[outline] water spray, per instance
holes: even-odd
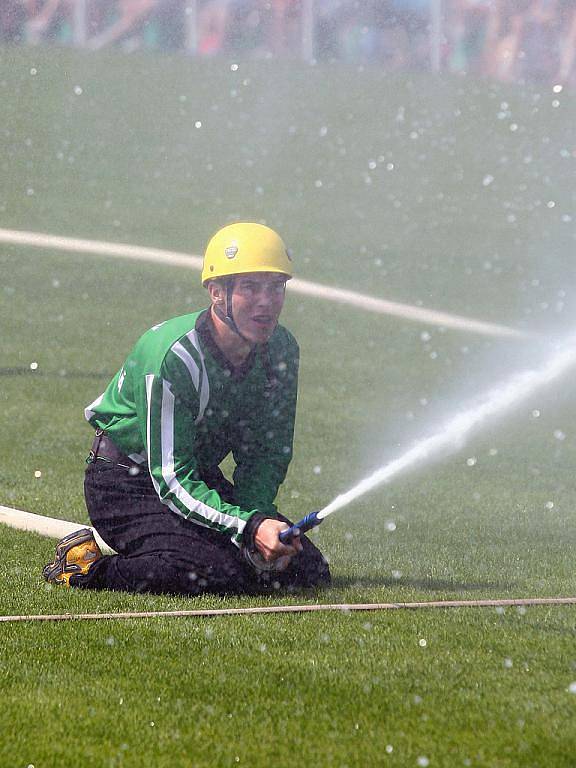
[[[530,369],[516,374],[478,398],[474,403],[451,418],[433,435],[419,440],[406,452],[377,470],[348,491],[338,496],[324,508],[310,513],[290,528],[280,533],[280,541],[288,543],[296,536],[320,525],[323,520],[334,512],[343,508],[383,483],[388,483],[396,476],[441,452],[453,453],[464,446],[471,433],[492,418],[499,417],[545,386],[555,381],[576,364],[576,337],[570,337],[567,342],[557,346],[554,355],[539,369]]]

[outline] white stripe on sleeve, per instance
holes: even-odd
[[[152,399],[152,389],[155,377],[153,374],[148,374],[145,379],[146,383],[147,405],[147,450],[149,474],[152,480],[155,489],[161,502],[167,506],[172,511],[180,516],[185,517],[175,504],[168,500],[164,500],[161,496],[159,484],[154,476],[152,472],[151,449],[151,421]]]
[[[162,458],[162,476],[171,493],[187,508],[214,524],[221,525],[233,530],[239,534],[243,531],[246,524],[244,520],[217,510],[194,498],[180,483],[177,478],[174,467],[174,407],[175,399],[168,381],[163,381],[161,442]]]

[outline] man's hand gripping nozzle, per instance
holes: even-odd
[[[266,560],[257,548],[253,549],[245,548],[243,552],[246,559],[253,568],[259,573],[282,572],[289,566],[292,555],[282,556],[272,560]],[[323,518],[318,517],[319,511],[313,511],[293,525],[283,530],[279,534],[279,539],[281,543],[287,546],[291,546],[296,538],[321,524]]]

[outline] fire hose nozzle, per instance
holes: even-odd
[[[293,538],[314,528],[321,524],[323,518],[319,518],[319,509],[310,513],[292,526],[279,534],[280,541],[284,544],[289,544],[292,542]]]

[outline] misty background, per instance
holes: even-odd
[[[209,236],[225,222],[241,219],[261,220],[278,229],[292,248],[298,277],[379,297],[502,324],[526,333],[525,341],[506,341],[342,309],[291,294],[285,313],[287,325],[298,328],[303,351],[302,413],[320,413],[324,402],[345,398],[346,408],[337,418],[354,439],[338,438],[333,450],[351,453],[351,480],[443,422],[455,409],[509,374],[545,359],[548,342],[569,334],[576,321],[574,290],[574,65],[576,10],[570,2],[478,0],[287,1],[210,0],[206,2],[53,0],[5,3],[0,8],[3,113],[1,227],[201,253]],[[165,303],[148,322],[138,305],[138,281],[118,266],[126,299],[126,345],[152,322],[201,306],[205,300],[192,275],[171,285]],[[98,325],[107,297],[87,274],[76,295],[86,296],[86,319]],[[100,338],[87,367],[112,372],[122,355]],[[357,391],[342,382],[327,350],[339,350],[362,384]],[[56,337],[43,353],[54,369],[67,368],[65,335]],[[555,390],[525,411],[530,440],[543,422],[529,415],[546,400],[553,412],[563,402]],[[323,452],[323,439],[334,440],[329,419],[314,427],[305,419],[300,424]],[[555,450],[567,447],[552,435],[563,427],[558,420],[545,432]],[[67,279],[61,272],[51,279],[61,287]],[[67,318],[64,306],[53,316]]]

